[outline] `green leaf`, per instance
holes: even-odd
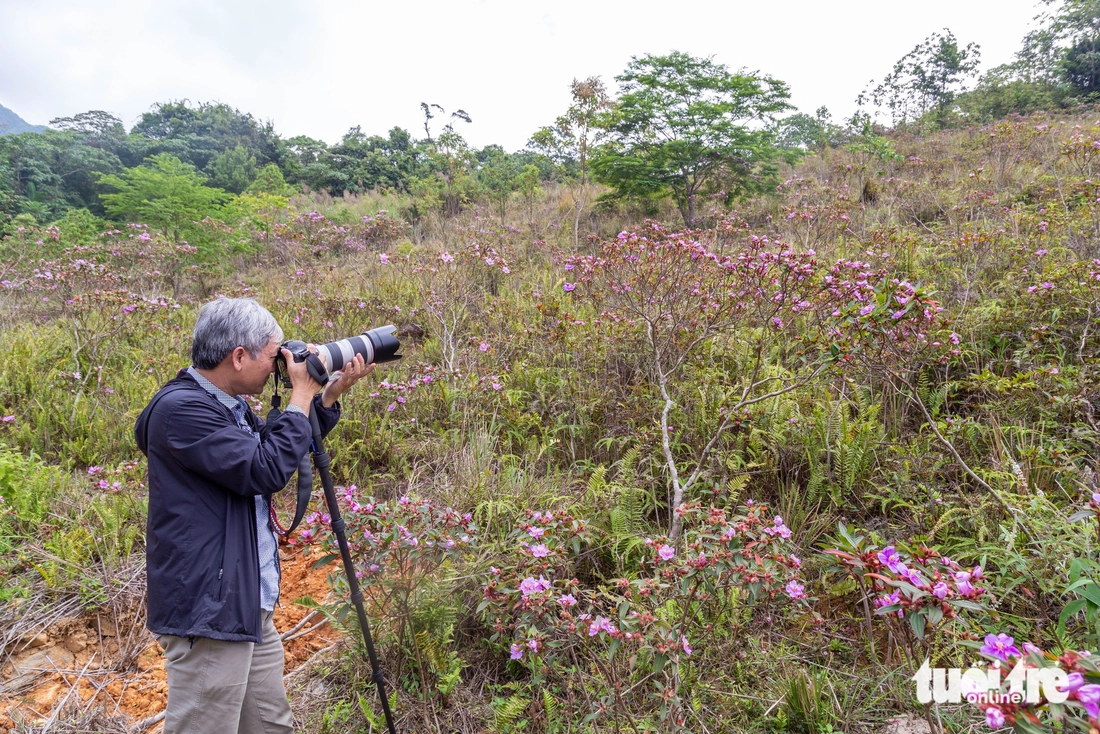
[[[1078,598],[1068,603],[1063,609],[1059,616],[1058,625],[1059,634],[1064,634],[1066,622],[1075,615],[1087,607],[1088,603],[1087,599]]]
[[[609,647],[609,658],[613,661],[615,654],[621,645],[621,639],[615,637],[612,641]]]
[[[1100,586],[1094,583],[1089,583],[1084,588],[1081,594],[1093,604],[1100,607]]]
[[[923,640],[925,631],[926,622],[927,620],[922,612],[916,612],[908,616],[908,620],[913,631],[917,638]]]
[[[953,600],[949,602],[953,607],[956,607],[975,611],[985,611],[985,607],[978,603],[967,600]]]

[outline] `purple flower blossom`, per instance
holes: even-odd
[[[482,341],[479,345],[479,350],[483,352],[484,352],[488,351],[490,347],[488,343]]]
[[[529,549],[533,557],[539,558],[543,558],[549,555],[550,551],[545,544],[538,544],[530,547]]]
[[[860,316],[865,316],[871,314],[875,309],[875,304],[869,304],[865,306],[860,310]]]
[[[606,617],[599,616],[589,624],[588,636],[594,636],[602,630],[611,635],[615,634],[617,632],[617,628]]]
[[[577,284],[573,283],[565,282],[563,286],[563,290],[567,292],[572,292],[575,288]]]
[[[971,573],[967,572],[957,572],[954,576],[957,588],[960,595],[966,596],[972,594],[975,589],[970,583],[971,577]]]
[[[379,254],[381,264],[388,264],[389,260],[388,255],[384,252],[383,252]]]
[[[528,577],[521,582],[520,587],[521,594],[525,597],[548,590],[551,586],[550,582],[541,576],[537,579],[532,577]]]
[[[1059,691],[1070,692],[1075,692],[1085,684],[1085,679],[1081,673],[1074,672],[1069,674],[1067,677],[1067,684],[1063,687],[1059,687]]]
[[[527,532],[531,537],[536,539],[540,538],[545,534],[545,529],[533,526],[528,528]]]
[[[573,606],[578,602],[572,594],[563,594],[557,600],[560,605],[567,608]]]
[[[512,643],[510,650],[510,659],[514,660],[518,660],[522,658],[523,654],[523,649],[521,645],[517,643]]]
[[[945,599],[949,591],[948,587],[944,582],[939,582],[934,586],[932,594],[941,600]]]
[[[786,586],[785,590],[792,599],[798,599],[805,598],[806,596],[803,585],[799,584],[795,580],[791,580]]]
[[[1003,633],[995,635],[991,634],[985,636],[983,645],[980,649],[980,653],[986,655],[998,658],[1003,661],[1007,662],[1010,656],[1020,657],[1021,651],[1015,646],[1013,637]],[[1100,686],[1096,686],[1098,692],[1100,692]]]
[[[687,636],[681,636],[681,645],[684,652],[687,656],[691,656],[693,650],[689,643]]]
[[[1089,717],[1095,719],[1100,717],[1100,685],[1094,684],[1088,684],[1080,687],[1076,692],[1077,699],[1084,707]]]
[[[660,545],[658,549],[658,554],[661,559],[667,561],[671,560],[675,555],[675,549],[668,545]]]
[[[1005,724],[1005,715],[998,709],[990,708],[986,710],[986,722],[989,727],[993,729],[1002,728]]]

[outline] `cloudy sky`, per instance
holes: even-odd
[[[180,99],[221,101],[273,123],[283,136],[306,134],[333,144],[354,124],[368,133],[382,133],[397,124],[423,136],[420,101],[467,110],[474,123],[458,127],[473,145],[500,143],[510,150],[521,148],[534,130],[552,121],[568,104],[570,80],[601,74],[611,87],[632,56],[678,50],[770,74],[791,84],[794,104],[806,113],[826,104],[837,119],[852,114],[855,95],[931,32],[950,27],[960,41],[980,43],[984,69],[1009,60],[1038,10],[1036,0],[922,0],[915,2],[840,0],[611,1],[607,0],[427,0],[385,3],[341,0],[0,0],[0,102],[34,125],[94,108],[114,112],[129,127],[154,102]]]

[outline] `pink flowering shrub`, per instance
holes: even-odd
[[[684,726],[679,670],[697,650],[705,651],[709,642],[730,631],[721,626],[736,624],[728,606],[774,606],[784,601],[801,603],[807,596],[800,577],[801,560],[793,554],[789,528],[764,505],[748,505],[735,515],[720,508],[688,503],[676,510],[683,516],[685,530],[678,543],[666,537],[646,538],[647,554],[631,578],[611,579],[595,585],[577,579],[578,561],[597,536],[585,522],[565,513],[529,511],[507,538],[513,552],[505,566],[491,568],[478,610],[493,631],[491,639],[507,649],[510,658],[528,667],[539,678],[578,664],[590,665],[599,673],[601,693],[593,716],[627,717],[639,711],[655,710],[667,731]]]
[[[399,679],[406,664],[415,665],[417,685],[448,695],[458,680],[461,662],[454,650],[439,651],[450,646],[454,626],[440,625],[430,610],[448,603],[441,576],[446,569],[451,569],[477,545],[477,529],[470,514],[461,514],[431,501],[404,496],[396,500],[381,502],[360,495],[355,484],[338,491],[346,534],[370,614],[379,624],[378,635],[383,642],[395,640],[397,657],[389,662]],[[315,512],[305,518],[306,528],[298,534],[298,543],[317,543],[329,553],[322,562],[339,562],[339,552],[334,535],[329,531],[331,519],[327,513]],[[331,574],[337,593],[347,599],[347,584],[342,565]],[[341,619],[349,610],[345,600],[337,616]],[[426,641],[432,650],[424,650]]]
[[[747,408],[806,386],[827,370],[862,356],[864,362],[888,368],[926,340],[927,332],[940,308],[927,291],[906,281],[888,278],[885,272],[864,261],[841,260],[830,268],[821,263],[813,249],[797,250],[780,241],[747,233],[742,222],[726,221],[717,226],[717,234],[699,231],[674,231],[652,222],[604,243],[597,255],[571,257],[563,288],[574,297],[588,299],[598,314],[595,324],[634,352],[660,406],[661,448],[671,487],[671,509],[676,509],[703,472],[706,460],[721,435],[745,417]],[[699,439],[703,448],[687,458],[678,456],[668,435],[672,411],[685,400],[677,391],[689,358],[707,342],[724,338],[740,346],[730,357],[738,366],[725,389],[718,420]],[[669,536],[676,538],[681,530],[679,515],[673,513]],[[797,345],[797,358],[783,357],[791,345]]]
[[[864,542],[864,536],[852,536],[842,523],[839,533],[845,547],[824,550],[839,561],[839,569],[859,582],[860,587],[874,598],[875,616],[885,620],[902,620],[918,641],[947,628],[964,611],[982,611],[986,609],[980,601],[987,590],[978,584],[984,577],[981,567],[964,568],[955,561],[926,546],[910,547],[900,542],[880,548]]]
[[[1100,728],[1100,658],[1087,651],[1066,650],[1060,654],[1046,651],[1028,641],[1017,647],[1013,637],[1000,633],[986,635],[978,651],[999,674],[989,678],[997,683],[991,687],[966,692],[966,699],[984,713],[986,724],[991,728],[1011,727],[1022,734],[1036,734],[1053,730],[1057,721],[1061,731],[1095,732]],[[1055,679],[1050,669],[1055,669],[1061,674]]]

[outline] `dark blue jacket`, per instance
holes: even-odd
[[[147,627],[155,634],[261,642],[260,582],[254,498],[284,489],[310,445],[311,433],[308,417],[296,412],[284,413],[267,424],[250,410],[246,416],[261,442],[238,426],[231,412],[183,370],[163,387],[139,416],[134,432],[139,447],[148,458],[149,501],[146,539],[148,616]],[[325,410],[318,395],[313,403],[323,434],[332,429],[339,417],[339,404]]]

